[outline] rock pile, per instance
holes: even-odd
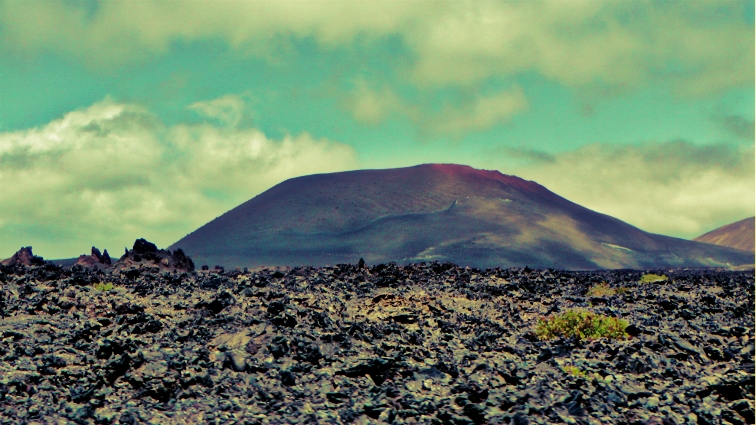
[[[99,270],[65,270],[52,265],[27,268],[0,266],[0,424],[75,423],[79,424],[196,423],[286,424],[334,423],[523,424],[754,424],[754,272],[681,271],[665,272],[667,279],[648,284],[637,271],[585,272],[538,271],[529,269],[479,270],[434,263],[407,266],[381,265],[370,267],[343,266],[260,271],[152,272],[149,267],[122,269],[109,274]],[[538,318],[578,308],[628,320],[628,339],[583,341],[567,338],[541,342],[533,334]],[[153,248],[140,243],[129,255],[152,260]],[[605,282],[602,292],[590,289]]]
[[[143,239],[137,239],[134,244],[132,250],[126,249],[124,254],[113,267],[114,271],[132,270],[132,273],[136,273],[140,270],[148,272],[183,271],[194,271],[194,265],[192,261],[181,249],[177,249],[172,253],[168,250],[159,250],[156,245]]]

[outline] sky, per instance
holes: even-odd
[[[286,179],[302,175],[347,170],[402,167],[426,163],[459,163],[530,179],[572,201],[648,231],[687,239],[754,214],[754,1],[614,1],[600,0],[452,1],[334,0],[106,1],[0,0],[0,258],[6,258],[25,245],[46,258],[66,258],[88,253],[92,245],[115,254],[141,236],[163,248],[225,212]]]

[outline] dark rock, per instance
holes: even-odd
[[[329,402],[336,404],[342,403],[348,400],[351,396],[345,393],[341,392],[327,392],[326,394],[326,398],[327,398]]]
[[[242,353],[231,351],[227,351],[225,354],[226,357],[223,366],[228,368],[237,372],[245,372],[246,368],[245,358]]]
[[[754,408],[752,403],[745,399],[734,401],[727,406],[738,414],[747,424],[753,424],[756,422],[756,418],[754,414]]]
[[[631,336],[636,337],[640,335],[642,331],[634,324],[630,324],[626,327],[625,332],[627,333]]]
[[[553,353],[551,349],[547,347],[547,348],[542,349],[538,356],[537,360],[538,362],[542,362],[550,359],[553,357]]]
[[[392,359],[382,358],[375,358],[341,371],[336,372],[337,375],[343,375],[349,377],[370,376],[376,385],[380,385],[387,379],[394,374],[401,365],[396,362]]]
[[[699,350],[687,341],[680,337],[676,335],[667,335],[666,337],[672,344],[675,347],[691,354],[700,354]]]
[[[652,395],[652,393],[643,387],[639,385],[629,384],[623,384],[618,387],[621,392],[626,396],[627,396],[628,400],[632,400],[641,397],[647,397]]]
[[[158,423],[202,421],[224,423],[237,416],[276,423],[354,422],[361,420],[466,424],[483,423],[626,423],[630,424],[753,423],[753,316],[733,313],[753,305],[753,274],[749,272],[698,271],[665,271],[670,283],[638,286],[639,271],[574,272],[508,269],[479,270],[438,263],[409,265],[384,264],[367,270],[346,264],[335,267],[201,273],[180,272],[157,265],[174,253],[159,250],[127,257],[136,273],[127,277],[128,268],[111,273],[75,268],[0,266],[0,424],[38,421],[94,423]],[[629,320],[629,340],[539,340],[532,332],[538,317],[571,309],[577,303],[585,309]],[[627,303],[624,295],[594,306],[578,295],[597,282],[626,288],[636,301]],[[696,315],[685,319],[676,311],[657,308],[659,300],[668,300]],[[118,290],[103,293],[88,286],[97,282],[111,282]]]
[[[271,303],[270,303],[267,308],[267,312],[272,316],[278,315],[279,314],[283,312],[285,308],[285,305],[283,301],[275,301]]]
[[[142,238],[141,238],[134,241],[133,249],[134,253],[139,254],[144,254],[157,252],[158,250],[156,245],[150,242],[149,242]]]
[[[178,270],[190,271],[194,271],[194,264],[192,260],[179,248],[174,251],[172,255],[173,267]]]
[[[112,383],[118,378],[124,375],[128,371],[131,364],[131,358],[127,353],[123,353],[123,354],[107,362],[105,366],[105,377],[108,381],[108,382]]]
[[[511,420],[512,425],[527,425],[530,423],[526,414],[522,412],[517,412],[512,418],[512,422]]]
[[[280,379],[282,384],[286,386],[291,386],[296,385],[296,376],[293,372],[289,371],[281,371],[280,374]]]
[[[485,412],[484,407],[478,404],[470,403],[464,406],[463,410],[466,415],[476,424],[481,424],[486,423]]]
[[[167,250],[158,250],[156,245],[143,239],[137,239],[132,250],[127,249],[125,253],[112,268],[115,271],[127,270],[133,268],[156,268],[158,272],[189,272],[194,271],[194,263],[181,249],[177,249],[172,253]]]
[[[223,291],[213,300],[209,302],[202,301],[195,305],[195,309],[205,308],[213,314],[217,315],[227,307],[236,303],[236,299],[230,293]]]

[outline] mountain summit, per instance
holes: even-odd
[[[648,233],[612,217],[592,211],[558,196],[537,183],[497,172],[450,164],[427,164],[407,168],[354,171],[298,177],[279,184],[208,223],[172,245],[170,249],[181,248],[200,264],[218,264],[229,266],[323,265],[353,262],[362,257],[369,263],[392,262],[446,261],[479,267],[505,267],[524,266],[569,269],[688,267],[722,266],[752,263],[753,259],[736,250]]]

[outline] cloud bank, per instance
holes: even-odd
[[[351,147],[324,139],[316,139],[306,133],[273,140],[255,128],[235,126],[242,103],[238,97],[226,96],[216,100],[195,104],[191,107],[224,123],[207,122],[168,126],[140,105],[121,103],[108,99],[70,113],[41,127],[0,134],[0,206],[0,251],[7,257],[19,248],[16,244],[32,245],[37,253],[48,258],[72,256],[87,252],[92,244],[115,252],[138,237],[146,237],[162,246],[166,246],[208,221],[285,179],[301,175],[357,168],[356,154]]]
[[[716,227],[754,215],[755,196],[754,145],[746,146],[716,145],[698,146],[684,140],[624,146],[598,144],[588,145],[573,151],[555,155],[535,152],[528,156],[519,150],[511,153],[517,158],[528,157],[530,165],[502,171],[535,181],[561,196],[593,210],[613,216],[650,232],[689,238],[698,236]]]
[[[53,51],[77,57],[97,66],[144,59],[168,52],[173,43],[216,39],[241,52],[273,58],[280,52],[291,51],[291,39],[312,39],[323,49],[351,48],[361,40],[381,40],[397,35],[412,57],[405,76],[418,85],[472,85],[482,81],[533,72],[568,86],[620,91],[653,81],[669,81],[681,95],[702,95],[753,83],[754,67],[753,23],[746,21],[747,1],[718,0],[689,2],[617,1],[593,0],[474,1],[438,0],[356,2],[349,0],[312,1],[276,0],[205,2],[170,2],[160,1],[75,3],[61,0],[40,2],[0,1],[1,36],[5,48],[19,53]]]

